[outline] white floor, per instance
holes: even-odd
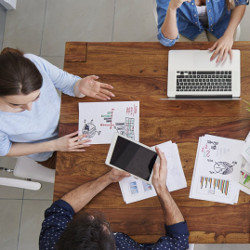
[[[3,42],[3,47],[15,47],[27,52],[33,53],[42,56],[57,66],[63,68],[64,51],[65,41],[108,41],[157,41],[156,37],[157,31],[152,9],[153,4],[153,0],[77,0],[72,1],[68,0],[17,0],[17,10],[13,11],[8,11],[6,15],[6,22],[3,40],[0,36],[0,49]],[[43,183],[42,189],[38,192],[12,188],[0,187],[0,249],[5,250],[25,250],[30,249],[34,250],[38,249],[38,239],[44,210],[51,204],[53,196],[53,185],[49,184]],[[195,244],[195,250],[222,250],[249,249],[249,245],[230,245],[226,244],[206,245],[199,245]],[[240,40],[250,40],[250,35],[248,27],[248,23],[250,20],[250,7],[248,7],[247,12],[241,25],[241,35]],[[16,161],[7,157],[0,157],[0,166],[11,167],[12,169]],[[4,28],[3,22],[4,18],[2,12],[0,12],[0,35]],[[0,173],[1,176],[10,176],[12,175]]]

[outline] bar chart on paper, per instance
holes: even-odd
[[[228,196],[229,192],[230,181],[228,180],[219,179],[210,177],[206,177],[202,176],[200,178],[200,192],[203,194],[212,194],[218,196]]]

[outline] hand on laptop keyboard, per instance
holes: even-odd
[[[216,41],[210,49],[209,47],[209,51],[213,52],[213,53],[210,59],[211,61],[215,59],[217,57],[216,63],[224,62],[227,58],[228,54],[232,62],[232,51],[233,41],[233,37],[225,35],[224,35]]]

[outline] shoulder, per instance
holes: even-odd
[[[28,54],[24,54],[24,57],[28,59],[33,62],[39,62],[43,60],[42,58],[38,56],[33,54],[27,53]]]
[[[27,53],[29,54],[24,54],[24,57],[28,59],[35,64],[35,65],[41,73],[45,71],[46,72],[48,73],[49,72],[51,67],[52,67],[51,63],[50,63],[46,60],[43,58],[33,54],[31,54]]]

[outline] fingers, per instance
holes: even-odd
[[[231,48],[228,52],[229,53],[230,61],[232,62],[233,57],[232,50]]]
[[[215,42],[212,47],[208,49],[211,53],[214,49],[215,51],[215,47],[216,48],[218,43],[216,42]]]
[[[73,137],[78,136],[79,131],[76,131],[70,134],[66,135],[66,137]]]
[[[95,98],[97,99],[106,101],[107,100],[111,100],[111,96],[112,97],[116,96],[111,93],[112,92],[107,91],[104,91],[96,93]],[[101,93],[104,92],[106,93]]]
[[[228,50],[224,50],[224,52],[223,56],[221,60],[223,62],[225,62],[228,54]],[[217,59],[217,61],[218,61],[218,60]]]
[[[156,161],[153,168],[153,179],[157,179],[166,178],[163,176],[166,176],[167,172],[167,166],[166,168],[167,163],[164,153],[160,151],[161,150],[157,147],[155,147],[157,153],[160,159],[160,163]]]
[[[223,57],[225,56],[223,56],[225,52],[225,50],[223,49],[221,49],[217,58],[216,63],[217,63],[221,62]]]
[[[160,159],[160,165],[163,166],[161,165],[166,165],[167,163],[166,159],[165,154],[161,151],[160,150],[157,146],[156,149],[156,151]]]
[[[108,96],[115,97],[115,95],[111,92],[105,89],[101,89],[102,94],[104,94]]]
[[[86,135],[85,134],[78,136],[76,136],[76,132],[75,132],[70,135],[75,135],[71,137],[68,142],[68,149],[69,151],[73,151],[78,150],[83,148],[88,147],[90,146],[89,142],[91,142],[91,140],[89,139],[82,139],[86,137]],[[78,134],[78,131],[77,132]]]
[[[87,77],[95,80],[99,79],[99,76],[94,75],[91,75]]]
[[[106,96],[106,95],[101,93],[97,93],[95,96],[95,98],[101,100],[106,101],[112,99],[110,97]]]
[[[232,52],[233,38],[230,36],[225,36],[225,35],[220,38],[220,39],[215,42],[213,46],[209,49],[210,52],[214,51],[214,52],[210,58],[210,61],[214,60],[217,57],[216,63],[225,62],[227,58],[228,53],[231,61],[232,59]]]
[[[159,177],[160,164],[156,162],[155,163],[153,167],[153,174],[152,179],[153,177],[153,183],[155,179],[156,181]]]
[[[211,57],[210,56],[210,61],[213,61],[216,57],[218,53],[218,50],[215,50]]]
[[[108,89],[113,90],[114,88],[112,85],[104,83],[100,83],[100,87],[103,89]]]
[[[110,179],[112,182],[116,182],[121,180],[126,177],[130,177],[131,176],[130,173],[129,173],[125,171],[114,168],[108,173],[110,178]]]
[[[98,93],[96,94],[96,98],[102,100],[109,100],[112,98],[110,97],[115,97],[115,95],[110,91],[106,89],[113,89],[113,86],[112,86],[108,84],[101,83],[97,82],[100,84],[100,89]]]

